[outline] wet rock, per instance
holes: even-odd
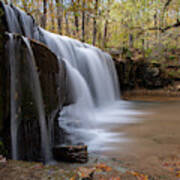
[[[34,98],[30,86],[31,88],[30,74],[28,70],[28,66],[27,49],[24,43],[23,43],[20,35],[18,35],[13,37],[17,43],[16,54],[19,61],[17,61],[18,70],[16,78],[17,78],[17,95],[18,107],[17,105],[18,113],[18,132],[17,137],[18,145],[18,159],[22,160],[35,161],[44,161],[44,157],[42,156],[41,141],[41,136],[39,120],[38,113]],[[57,115],[65,103],[66,89],[66,74],[65,67],[63,61],[59,64],[56,56],[45,46],[35,41],[31,40],[30,41],[35,58],[37,68],[39,76],[43,99],[46,116],[46,123],[48,128],[49,136],[52,145],[59,144],[60,136]],[[7,47],[8,38],[1,32],[3,35],[4,45],[3,47],[4,51],[0,55],[1,56],[0,61],[2,66],[0,66],[0,132],[0,136],[4,144],[5,150],[7,153],[7,157],[11,159],[11,155],[10,116],[10,84],[11,80],[10,75],[10,62],[9,62],[7,49],[5,51],[5,45]]]
[[[83,145],[74,145],[72,146],[57,146],[53,147],[53,153],[54,157],[56,160],[69,162],[76,163],[86,163],[88,161],[88,157],[87,146]]]
[[[156,77],[160,75],[160,69],[156,67],[148,67],[147,69],[147,73],[151,75],[149,76]]]
[[[6,59],[5,53],[5,42],[6,44],[5,32],[7,31],[7,27],[5,15],[4,11],[1,0],[0,3],[0,137],[1,139],[0,140],[5,148],[0,148],[0,154],[2,154],[4,155],[5,150],[8,152],[12,151],[10,149],[11,142],[10,139],[10,124],[9,120],[10,112],[10,103],[9,101],[10,97],[10,93],[9,89],[10,85],[9,70],[9,63]]]
[[[14,40],[18,43],[17,44],[15,51],[17,51],[18,67],[17,80],[18,116],[18,132],[17,136],[18,142],[18,151],[19,157],[17,158],[23,160],[36,161],[43,161],[41,145],[41,138],[40,127],[38,119],[38,114],[37,109],[31,89],[31,85],[30,76],[28,69],[27,47],[25,45],[22,41],[21,34],[14,36]],[[67,104],[66,75],[66,69],[63,61],[59,61],[55,55],[44,45],[34,40],[30,40],[30,44],[35,58],[35,63],[38,73],[40,81],[46,118],[46,124],[48,128],[49,137],[52,145],[53,146],[60,143],[62,133],[59,127],[58,119],[58,115],[64,104]],[[7,50],[8,38],[4,33],[9,31],[8,28],[3,4],[0,0],[0,71],[0,136],[4,146],[7,153],[7,157],[11,158],[11,151],[10,114],[10,86],[11,82],[10,73],[10,63],[8,57],[9,54]],[[32,29],[37,29],[33,19],[29,16],[27,16],[27,19],[32,22],[33,22]],[[22,33],[24,32],[22,29]]]

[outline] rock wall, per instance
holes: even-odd
[[[9,104],[10,94],[9,90],[10,88],[9,68],[9,63],[6,59],[5,54],[5,46],[6,40],[5,35],[5,31],[7,31],[7,29],[4,11],[1,5],[1,0],[0,3],[0,140],[2,144],[2,146],[5,146],[6,152],[4,152],[4,147],[0,149],[3,150],[0,154],[4,154],[7,155],[10,150],[10,120],[9,122],[10,116],[10,102]]]
[[[119,62],[115,60],[116,68],[118,75],[121,87],[122,92],[124,91],[136,89],[140,88],[151,89],[159,89],[164,87],[167,86],[172,83],[172,81],[165,70],[163,68],[161,64],[150,63],[145,61],[133,61],[129,59],[125,60],[127,61],[123,61]]]
[[[60,142],[62,137],[60,137],[62,133],[59,128],[58,123],[58,114],[64,104],[67,104],[67,100],[66,96],[68,91],[66,87],[66,74],[65,65],[63,61],[58,62],[57,57],[44,45],[40,43],[30,39],[30,42],[35,58],[37,69],[39,76],[42,92],[46,116],[46,121],[51,144],[51,148]],[[19,50],[18,61],[18,68],[19,75],[17,76],[18,82],[18,90],[17,98],[21,104],[19,107],[20,117],[17,117],[20,119],[18,127],[18,151],[19,157],[17,158],[23,160],[36,161],[44,161],[41,148],[40,128],[38,120],[37,110],[35,104],[32,93],[30,89],[29,75],[27,69],[28,67],[27,62],[26,51],[26,47],[22,40],[21,35],[16,35],[15,39],[20,46]],[[11,145],[10,122],[10,63],[8,57],[7,47],[8,39],[5,33],[8,29],[2,5],[0,1],[0,142],[2,142],[5,147],[6,152],[0,152],[0,154],[5,153],[7,157],[11,158]]]

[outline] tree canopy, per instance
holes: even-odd
[[[60,34],[69,36],[80,40],[84,42],[91,43],[102,48],[109,47],[114,47],[118,48],[125,47],[132,47],[148,49],[160,43],[165,46],[170,47],[179,47],[178,38],[179,40],[180,24],[180,0],[13,0],[9,1],[5,0],[4,3],[12,3],[24,10],[35,18],[36,22],[46,29]]]

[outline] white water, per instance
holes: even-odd
[[[120,91],[114,64],[110,56],[106,53],[95,47],[64,36],[60,36],[46,31],[35,25],[31,18],[18,9],[5,6],[7,20],[9,27],[9,31],[13,33],[24,33],[25,36],[33,38],[46,44],[58,57],[59,61],[64,60],[66,66],[68,79],[69,93],[72,98],[72,104],[63,108],[60,114],[59,121],[60,126],[64,128],[69,134],[69,140],[75,144],[83,142],[89,145],[89,149],[94,149],[95,145],[108,139],[109,138],[114,138],[116,135],[107,132],[103,130],[103,125],[109,123],[117,123],[117,124],[133,122],[134,118],[129,121],[129,113],[133,114],[137,112],[130,111],[124,108],[127,104],[125,104],[120,99]],[[42,146],[43,150],[48,144],[46,141],[46,128],[44,124],[44,109],[42,99],[41,91],[38,78],[36,74],[34,74],[34,84],[36,87],[36,92],[34,92],[35,99],[38,99],[36,103],[39,111],[39,117],[41,128],[41,137],[44,144]],[[25,39],[25,41],[32,57],[31,48]],[[49,151],[46,149],[46,157]],[[16,17],[18,13],[19,19]],[[14,141],[13,137],[12,141]]]
[[[20,47],[21,43],[11,34],[8,34],[9,38],[8,45],[8,54],[10,62],[10,96],[11,118],[11,128],[12,158],[16,160],[18,160],[18,130],[21,119],[21,104],[22,106],[20,99],[21,94],[19,91],[20,80],[17,78],[23,74],[19,74],[19,60],[21,55],[20,54]],[[29,84],[35,103],[36,107],[39,117],[39,121],[41,136],[41,149],[45,162],[49,162],[52,159],[50,150],[49,139],[47,131],[45,115],[41,89],[40,84],[39,77],[36,69],[36,65],[33,53],[31,47],[27,38],[22,37],[22,43],[24,43],[26,48],[27,53],[26,54],[26,58],[28,67],[29,68],[25,70],[29,72],[29,78],[30,86]]]
[[[40,29],[44,35],[47,46],[60,58],[58,59],[62,59],[66,62],[67,73],[70,80],[70,91],[71,95],[75,101],[74,103],[70,105],[63,108],[60,114],[59,120],[60,126],[64,129],[70,134],[69,139],[72,143],[76,144],[84,142],[89,145],[90,136],[92,135],[92,128],[97,132],[96,125],[101,119],[99,118],[100,114],[98,111],[99,108],[102,108],[111,103],[111,105],[120,99],[119,91],[119,87],[116,74],[114,65],[112,60],[110,56],[104,52],[99,49],[70,38],[53,34],[42,29]],[[105,119],[104,118],[101,113],[101,118]]]
[[[32,81],[31,84],[31,89],[34,99],[37,110],[38,111],[40,128],[41,136],[41,150],[44,155],[45,159],[45,162],[50,162],[52,158],[52,157],[50,149],[50,145],[47,128],[46,124],[46,120],[45,115],[44,106],[41,89],[40,83],[39,76],[36,69],[36,62],[28,39],[23,37],[22,38],[26,46],[28,54],[27,52],[28,59],[27,57],[27,59],[29,66],[29,70],[31,78],[30,80]]]
[[[10,65],[10,77],[11,81],[10,86],[10,100],[11,118],[11,134],[12,142],[11,140],[12,146],[12,155],[13,159],[17,160],[18,158],[18,150],[17,141],[18,123],[18,109],[17,111],[18,106],[17,105],[18,101],[17,96],[18,96],[17,91],[17,87],[16,82],[17,82],[16,78],[17,72],[17,68],[15,56],[15,46],[14,42],[13,37],[12,35],[9,35],[9,43],[8,47],[9,47],[8,51],[10,51],[7,53],[12,55],[10,57],[9,55]]]

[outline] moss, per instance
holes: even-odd
[[[150,63],[155,64],[156,64],[160,61],[156,59],[152,59],[150,62]]]
[[[151,53],[152,55],[152,50],[153,49],[149,48],[145,50],[145,57],[148,57],[146,58],[150,57]]]
[[[4,145],[2,141],[0,139],[0,155],[6,156],[7,154],[7,150],[6,150]]]
[[[175,60],[176,58],[176,56],[172,55],[170,56],[169,57],[170,60]]]

